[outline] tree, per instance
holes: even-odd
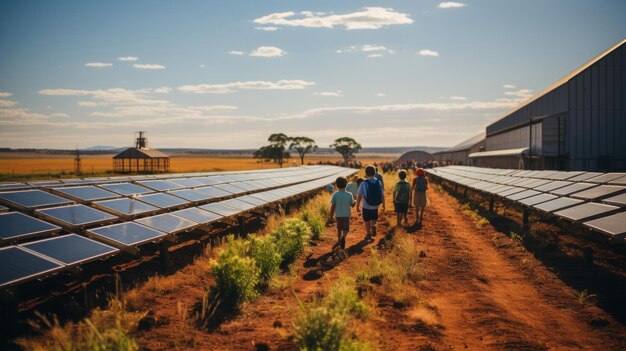
[[[289,150],[296,150],[301,160],[301,165],[304,165],[304,159],[305,155],[312,152],[317,150],[318,146],[315,144],[315,140],[307,137],[291,137],[290,140]]]
[[[334,143],[329,146],[334,149],[339,153],[340,153],[344,160],[345,165],[346,164],[355,158],[355,154],[359,152],[362,148],[362,146],[352,138],[348,137],[344,137],[336,139]]]
[[[290,154],[286,150],[286,145],[289,141],[289,137],[282,133],[272,134],[268,139],[270,144],[262,147],[253,153],[253,158],[262,159],[266,161],[271,161],[276,163],[282,168],[285,159],[290,158]]]

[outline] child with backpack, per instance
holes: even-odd
[[[332,221],[333,214],[335,217],[337,228],[338,241],[332,248],[338,247],[345,248],[346,237],[349,231],[350,218],[351,214],[351,207],[353,207],[355,203],[354,199],[351,193],[346,190],[346,187],[348,182],[345,177],[338,177],[335,182],[335,184],[338,190],[334,192],[331,198],[331,205],[329,221]]]
[[[357,212],[361,213],[361,201],[362,203],[363,219],[365,223],[366,235],[365,239],[368,240],[376,236],[376,225],[378,217],[378,208],[382,205],[383,212],[386,209],[384,195],[383,187],[381,183],[376,177],[376,170],[374,166],[368,165],[365,169],[366,178],[359,187],[356,200]]]
[[[401,224],[404,219],[405,225],[408,225],[408,220],[407,215],[408,211],[408,207],[411,201],[411,184],[406,180],[407,174],[406,170],[403,169],[398,172],[399,181],[395,183],[393,190],[393,199],[396,215],[398,228]]]
[[[422,224],[424,211],[427,205],[427,199],[426,192],[428,189],[428,181],[422,168],[418,168],[415,172],[416,176],[412,182],[412,192],[413,204],[416,209],[416,223]]]

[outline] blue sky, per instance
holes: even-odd
[[[131,144],[134,130],[147,130],[152,147],[252,148],[261,146],[270,133],[276,132],[313,137],[323,147],[339,137],[352,136],[365,146],[451,146],[477,133],[495,119],[626,36],[626,1],[536,0],[403,1],[1,1],[0,10],[0,147],[72,148],[99,145],[125,146]]]

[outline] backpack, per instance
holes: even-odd
[[[410,195],[411,188],[409,183],[407,182],[398,182],[398,188],[396,197],[395,202],[398,203],[408,203]]]
[[[379,206],[382,202],[382,187],[381,183],[377,180],[373,183],[368,180],[364,181],[366,193],[365,200],[368,205],[373,206]]]
[[[417,178],[416,191],[425,191],[426,189],[426,181],[425,177],[421,176],[418,176]]]

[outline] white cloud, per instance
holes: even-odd
[[[54,113],[49,116],[51,117],[63,118],[67,118],[72,117],[68,114],[64,113]]]
[[[504,84],[503,87],[505,89],[515,89],[516,87],[515,85],[511,84]]]
[[[377,97],[384,97],[388,96],[384,93],[379,93],[375,94]]]
[[[250,56],[257,57],[264,57],[268,58],[275,57],[280,57],[286,55],[285,51],[277,47],[269,46],[261,46],[256,49],[250,53]]]
[[[0,107],[12,107],[18,104],[16,103],[18,102],[8,100],[0,100]]]
[[[172,90],[172,88],[166,87],[161,87],[157,88],[154,88],[153,91],[154,93],[161,94],[167,94],[171,92]]]
[[[467,6],[465,3],[455,2],[442,2],[440,3],[439,3],[438,7],[443,9],[454,8],[459,8]]]
[[[336,50],[336,53],[341,53],[360,52],[371,53],[366,56],[372,58],[379,57],[383,57],[386,53],[390,54],[394,54],[394,51],[382,45],[365,44],[359,47],[360,46],[353,45],[347,48],[341,49]]]
[[[95,68],[104,68],[113,66],[113,64],[111,63],[95,62],[91,62],[85,64],[86,67]]]
[[[77,104],[82,107],[95,107],[101,104],[98,103],[93,101],[79,101]]]
[[[384,46],[380,45],[370,45],[366,44],[361,47],[361,50],[365,52],[378,51],[383,51],[391,53],[394,53],[392,52],[394,51],[390,50]]]
[[[527,89],[518,89],[520,90],[512,91],[506,91],[504,94],[508,96],[512,96],[518,99],[516,100],[518,101],[522,101],[527,99],[533,96],[532,91],[533,90]]]
[[[0,97],[4,98],[5,97],[9,97],[13,95],[12,93],[8,92],[0,92]]]
[[[343,96],[343,92],[340,90],[338,90],[334,92],[330,91],[326,92],[318,92],[311,94],[315,96],[332,97],[339,97]]]
[[[435,57],[439,56],[439,53],[436,51],[428,49],[423,49],[418,52],[417,51],[417,55],[424,56],[430,56]]]
[[[234,82],[219,84],[209,84],[187,85],[179,86],[178,90],[182,92],[201,94],[225,94],[234,93],[239,90],[295,90],[304,89],[309,86],[313,85],[316,83],[300,80],[280,80],[276,82],[264,81],[252,81]]]
[[[230,55],[234,55],[238,56],[246,54],[242,51],[230,51],[229,53]]]
[[[138,59],[138,57],[132,56],[126,56],[122,57],[118,57],[118,60],[121,61],[131,62],[132,61],[137,61]]]
[[[271,26],[268,26],[264,27],[255,27],[255,29],[265,31],[276,31],[280,28],[272,26]]]
[[[118,105],[132,105],[136,104],[157,105],[165,105],[169,103],[168,101],[151,99],[147,96],[148,90],[140,90],[136,91],[120,88],[109,88],[111,89],[97,90],[60,89],[44,89],[39,91],[39,95],[52,96],[87,96],[102,102]]]
[[[397,12],[391,8],[373,7],[365,7],[358,11],[344,14],[336,14],[314,13],[310,11],[304,11],[297,14],[293,11],[274,13],[255,19],[254,23],[263,25],[284,26],[315,28],[328,28],[343,27],[347,30],[366,29],[378,29],[391,25],[412,24],[413,20],[410,18],[409,14]]]
[[[382,54],[370,54],[366,56],[369,58],[379,58],[385,56]]]
[[[207,66],[204,64],[199,65],[200,68],[204,68]]]
[[[462,96],[453,96],[449,98],[451,99],[449,100],[463,101],[467,100],[467,98]]]
[[[162,65],[158,64],[133,64],[133,67],[137,69],[150,70],[159,70],[166,69],[166,67]]]

